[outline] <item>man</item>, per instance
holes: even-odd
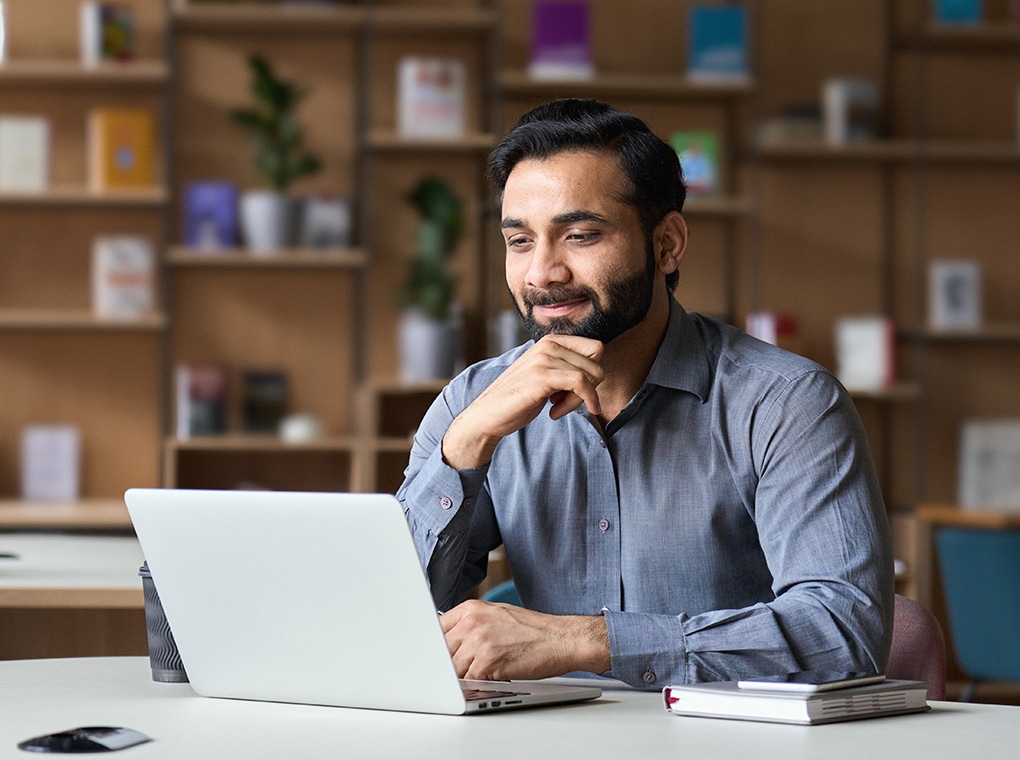
[[[423,419],[398,496],[405,507],[458,675],[469,678],[539,678],[575,672],[602,674],[642,687],[807,670],[882,670],[891,638],[892,563],[887,521],[862,427],[849,397],[827,370],[712,319],[684,311],[672,296],[688,237],[682,210],[685,192],[677,155],[638,119],[592,100],[563,100],[538,107],[523,117],[490,156],[489,175],[501,203],[508,289],[534,341],[467,369],[447,386]],[[484,578],[488,551],[502,543],[524,608],[462,599]]]

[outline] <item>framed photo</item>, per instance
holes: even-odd
[[[982,322],[982,275],[980,265],[974,260],[935,260],[929,266],[929,326],[934,329],[978,329]]]
[[[958,499],[962,509],[995,509],[1020,513],[1020,419],[995,419],[991,420],[969,420],[964,423],[961,430]]]

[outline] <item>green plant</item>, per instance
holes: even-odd
[[[280,80],[266,60],[258,55],[251,55],[248,60],[252,75],[251,90],[254,103],[251,107],[233,109],[230,113],[232,121],[250,133],[257,174],[273,189],[283,192],[297,178],[317,172],[321,167],[320,159],[304,150],[302,131],[296,120],[296,107],[306,93],[290,82]]]
[[[448,318],[457,280],[446,268],[461,234],[463,225],[463,203],[453,194],[446,181],[436,178],[426,178],[421,181],[406,198],[422,216],[416,232],[416,252],[409,262],[408,277],[398,295],[398,302],[402,309],[416,307],[431,319],[444,320]]]

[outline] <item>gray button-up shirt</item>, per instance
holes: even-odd
[[[461,601],[484,578],[488,552],[502,543],[523,605],[553,614],[604,614],[610,637],[612,677],[640,686],[731,679],[806,669],[883,670],[891,637],[893,574],[888,522],[863,429],[850,397],[827,370],[805,359],[756,340],[720,322],[686,311],[673,303],[667,332],[643,388],[605,429],[582,409],[555,422],[543,413],[523,429],[499,442],[489,466],[457,472],[442,462],[440,442],[450,422],[531,344],[473,366],[454,379],[432,406],[420,426],[399,493],[439,610]]]

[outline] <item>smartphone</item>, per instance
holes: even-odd
[[[811,670],[773,676],[765,676],[739,680],[737,684],[739,689],[808,693],[828,691],[882,682],[885,678],[884,674],[862,672],[828,671]]]
[[[24,751],[50,753],[77,753],[102,752],[122,749],[151,741],[151,738],[137,731],[125,728],[101,726],[90,726],[77,728],[36,737],[20,742],[17,746]]]

